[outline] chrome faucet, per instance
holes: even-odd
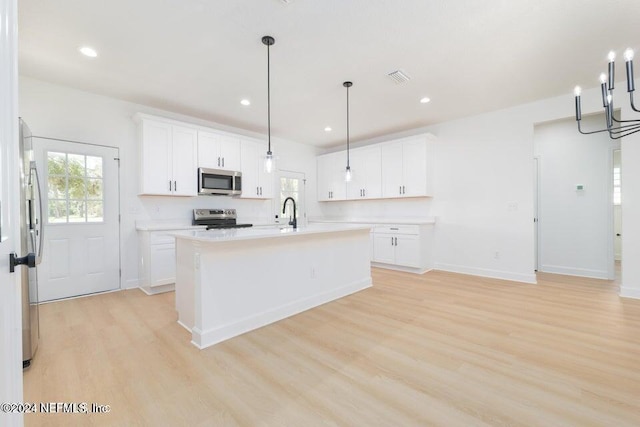
[[[288,201],[289,201],[290,199],[293,204],[293,218],[289,223],[290,226],[291,224],[295,230],[297,227],[296,209],[296,205],[295,200],[291,197],[287,197],[284,201],[283,205],[283,209],[282,213],[284,214],[286,210],[286,206]]]

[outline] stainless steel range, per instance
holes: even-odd
[[[207,230],[214,229],[241,228],[252,227],[252,224],[237,224],[237,214],[235,209],[193,209],[193,225],[207,225]]]

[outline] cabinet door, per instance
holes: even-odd
[[[220,138],[219,142],[221,162],[220,169],[235,171],[241,170],[241,143],[239,138],[224,135]]]
[[[177,126],[173,126],[173,191],[172,195],[197,196],[197,130]]]
[[[364,198],[370,199],[375,198],[380,198],[382,194],[381,155],[381,151],[380,147],[373,147],[375,148],[366,149],[360,154],[362,165],[364,181]]]
[[[241,161],[242,183],[242,191],[241,198],[260,198],[260,185],[258,173],[258,169],[260,161],[257,144],[249,140],[241,140]]]
[[[329,162],[329,171],[330,189],[332,193],[331,200],[345,200],[347,197],[347,185],[345,181],[346,159],[346,151],[341,151],[330,155],[331,160]]]
[[[175,283],[176,267],[175,243],[167,243],[165,244],[161,244],[151,245],[150,252],[150,285],[151,287]]]
[[[264,156],[258,156],[258,170],[260,194],[260,198],[267,199],[273,198],[274,178],[276,174],[274,170],[272,173],[267,173],[264,169],[262,158]],[[266,145],[263,152],[262,150],[261,153],[266,153]]]
[[[218,135],[213,133],[198,131],[198,142],[197,157],[198,167],[214,169],[221,169],[221,159],[218,141]]]
[[[329,174],[332,157],[327,155],[317,157],[317,197],[318,201],[329,201],[331,189],[330,184]]]
[[[427,148],[425,139],[416,139],[403,142],[403,165],[402,169],[403,173],[403,197],[427,196]]]
[[[381,162],[382,166],[381,170],[382,192],[382,197],[389,198],[402,197],[402,188],[403,182],[402,178],[403,166],[403,160],[402,143],[395,143],[386,145],[381,148]]]
[[[373,261],[378,262],[391,264],[395,263],[395,251],[394,240],[395,236],[388,234],[374,234]]]
[[[172,126],[169,124],[147,120],[142,121],[142,147],[141,156],[142,166],[141,170],[142,174],[141,179],[141,194],[167,195],[172,193],[169,185],[172,178],[172,161],[171,157],[172,133]]]
[[[397,243],[395,247],[395,264],[410,267],[420,267],[420,250],[419,239],[417,235],[396,235]]]
[[[350,150],[350,164],[352,172],[352,180],[346,183],[346,198],[351,200],[364,198],[364,190],[366,186],[367,165],[366,150],[362,149]],[[345,155],[345,164],[346,162],[346,153]]]

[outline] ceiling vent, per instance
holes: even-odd
[[[407,75],[405,71],[400,70],[396,70],[386,75],[397,84],[401,84],[406,82],[410,80],[410,76]]]

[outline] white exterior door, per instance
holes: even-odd
[[[2,31],[0,31],[0,103],[0,280],[0,402],[23,402],[22,389],[22,349],[20,289],[20,277],[22,268],[17,269],[15,273],[9,273],[9,254],[18,251],[20,245],[18,241],[19,228],[15,221],[20,212],[18,203],[19,195],[18,154],[17,71],[17,0],[0,0],[0,16],[2,20]],[[0,412],[0,426],[18,426],[23,424],[23,414],[9,414]]]
[[[34,138],[34,151],[40,175],[43,179],[43,201],[45,213],[45,228],[43,258],[39,270],[39,288],[40,302],[112,290],[120,289],[119,242],[119,180],[118,149],[114,148],[41,138]]]

